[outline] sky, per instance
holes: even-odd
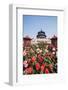
[[[23,28],[24,31],[23,32],[24,37],[27,36],[32,37],[30,38],[35,38],[38,32],[42,30],[43,31],[44,31],[47,37],[50,38],[54,35],[57,35],[57,16],[39,16],[31,15],[33,16],[29,15],[24,15],[23,18],[23,23],[24,21]]]

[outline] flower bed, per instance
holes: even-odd
[[[46,74],[53,73],[57,73],[57,56],[56,55],[57,51],[56,47],[55,47],[52,45],[47,45],[44,43],[37,43],[39,44],[28,46],[30,47],[24,47],[23,50],[23,73],[24,75],[28,74],[26,75],[31,74]]]

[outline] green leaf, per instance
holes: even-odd
[[[46,58],[43,60],[49,64],[51,64],[51,61],[47,58]]]
[[[26,57],[24,55],[23,57],[23,61],[25,61]]]
[[[44,51],[43,49],[43,55],[47,54],[46,53],[45,49]]]
[[[33,70],[34,74],[37,74],[37,71],[35,69]]]

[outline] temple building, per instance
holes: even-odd
[[[28,36],[24,37],[23,40],[23,45],[24,47],[28,47],[32,44],[36,44],[42,42],[46,43],[48,45],[52,44],[53,46],[57,47],[57,37],[55,35],[51,38],[47,38],[47,37],[44,31],[41,30],[37,33],[36,38],[32,38]]]
[[[38,32],[35,39],[32,39],[32,42],[30,43],[34,44],[38,43],[43,42],[47,44],[51,44],[51,42],[50,38],[45,38],[47,37],[44,31],[42,31],[42,30]]]
[[[46,36],[45,32],[41,30],[42,31],[39,31],[36,37],[39,38],[46,38]]]

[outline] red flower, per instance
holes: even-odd
[[[39,60],[41,64],[42,63],[44,59],[43,58],[42,56]]]
[[[25,70],[27,74],[32,74],[33,73],[33,69],[34,68],[30,67]]]
[[[45,71],[46,74],[50,73],[49,72],[48,68],[46,68]]]
[[[44,59],[43,58],[39,53],[38,58],[40,63],[42,63]]]
[[[37,71],[40,69],[40,64],[38,63],[37,62],[35,66]]]
[[[41,71],[44,72],[44,66],[41,66]]]
[[[44,72],[45,64],[42,64],[41,67],[41,71]]]
[[[36,59],[34,55],[31,59],[31,61],[32,63],[36,61]]]

